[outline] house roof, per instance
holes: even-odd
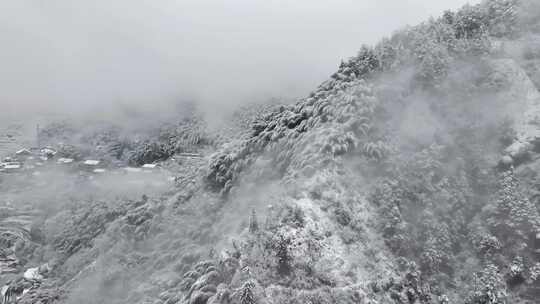
[[[99,164],[101,162],[98,160],[85,160],[84,163],[85,165],[89,165],[94,166]]]
[[[16,155],[27,155],[31,154],[31,151],[25,148],[22,149],[15,152]]]
[[[10,165],[6,165],[5,164],[4,169],[19,169],[21,166],[18,164],[8,164]]]
[[[126,168],[122,168],[128,172],[140,172],[143,170],[140,168],[128,167],[124,167]]]
[[[60,158],[56,161],[59,163],[72,163],[74,160],[75,159],[67,158]]]

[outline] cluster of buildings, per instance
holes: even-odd
[[[115,166],[101,160],[91,159],[77,160],[72,158],[60,157],[58,152],[53,147],[46,147],[42,148],[24,148],[17,151],[10,156],[3,158],[0,162],[0,173],[10,173],[25,172],[35,174],[39,174],[39,168],[56,166],[82,172],[99,174],[107,172],[110,167],[129,173],[142,172],[152,172],[160,169],[158,165],[154,164],[145,164],[140,167],[129,167]]]

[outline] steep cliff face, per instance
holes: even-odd
[[[93,178],[92,186],[63,204],[38,204],[45,214],[35,214],[33,234],[25,234],[9,242],[9,249],[2,253],[1,268],[12,267],[2,294],[9,294],[11,302],[120,303],[533,303],[540,297],[538,167],[540,98],[537,47],[540,24],[540,8],[535,1],[489,0],[477,6],[471,6],[399,32],[374,47],[363,47],[357,55],[341,64],[338,71],[306,98],[282,106],[273,104],[237,112],[234,123],[218,130],[204,130],[204,123],[188,124],[194,128],[162,129],[159,145],[178,144],[159,163],[174,175],[175,185],[166,190],[136,186],[125,188],[138,195],[117,196],[110,188],[100,188],[99,183],[123,186],[117,179]],[[24,278],[22,271],[39,265],[36,278]],[[15,201],[34,201],[14,190],[9,197]],[[8,228],[5,219],[21,218],[22,214],[5,213],[0,224]],[[193,153],[185,153],[182,139],[202,138],[206,140],[188,140]],[[19,257],[16,264],[6,265],[12,257]],[[62,198],[47,196],[47,202]]]

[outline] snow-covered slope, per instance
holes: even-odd
[[[141,146],[133,139],[136,159],[151,159],[174,175],[177,187],[140,194],[138,185],[123,197],[110,189],[123,187],[126,177],[108,178],[109,188],[94,187],[101,180],[94,176],[74,194],[55,188],[63,195],[40,197],[13,188],[9,200],[30,202],[42,209],[31,236],[10,239],[4,257],[18,256],[15,272],[2,279],[4,293],[21,303],[171,303],[207,304],[226,303],[534,303],[540,296],[540,263],[537,252],[540,227],[537,139],[539,135],[540,96],[534,78],[537,72],[525,63],[534,59],[508,47],[516,43],[522,51],[540,22],[534,1],[490,0],[401,31],[373,47],[362,47],[357,55],[342,63],[335,73],[308,96],[291,104],[266,106],[238,112],[238,121],[219,132],[204,129],[205,123],[193,119],[169,128],[161,128]],[[117,143],[120,132],[81,137],[96,143]],[[37,279],[23,278],[30,268]],[[190,153],[185,153],[185,138],[190,143]]]

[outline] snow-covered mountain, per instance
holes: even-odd
[[[540,4],[534,0],[488,0],[401,30],[372,47],[364,46],[308,96],[293,103],[261,105],[240,109],[219,127],[211,127],[194,111],[191,116],[134,134],[115,125],[98,128],[57,123],[42,128],[41,139],[60,157],[71,157],[77,162],[94,156],[107,165],[105,173],[87,172],[78,166],[69,172],[45,161],[45,169],[6,173],[1,176],[3,210],[0,214],[0,266],[3,301],[9,303],[244,303],[536,303],[540,297],[540,210],[538,171],[540,164]],[[122,168],[140,169],[139,175],[117,174]],[[144,173],[144,164],[156,164],[160,171]],[[167,184],[154,185],[164,176],[170,177]]]

